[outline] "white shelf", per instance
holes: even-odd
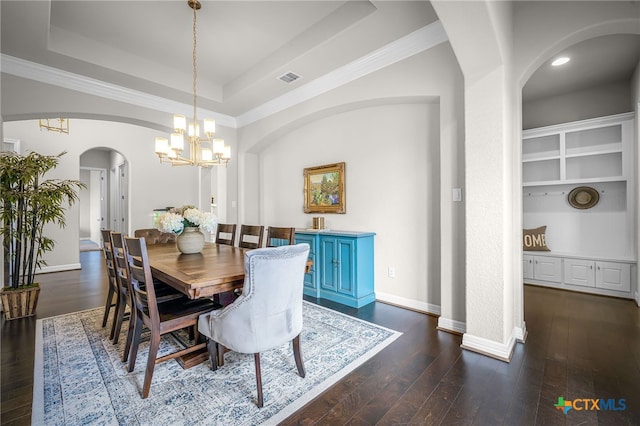
[[[628,180],[633,176],[633,162],[623,154],[631,149],[633,126],[633,113],[613,116],[539,129],[532,129],[523,132],[522,151],[522,174],[523,186],[557,185],[569,183],[582,184]]]
[[[523,182],[523,187],[547,186],[548,185],[576,185],[597,183],[608,182],[627,182],[627,178],[622,176],[613,176],[611,177],[593,179],[595,178],[587,179],[571,179],[567,180],[543,181]]]
[[[555,160],[559,160],[561,157],[558,155],[551,155],[553,156],[542,157],[530,158],[532,157],[523,158],[522,162],[525,163],[534,163],[540,161]]]
[[[572,158],[592,156],[605,155],[609,154],[622,153],[622,148],[617,148],[601,149],[590,151],[584,151],[576,153],[566,153],[565,158]]]

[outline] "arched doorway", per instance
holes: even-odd
[[[128,226],[128,163],[125,157],[119,152],[107,147],[100,147],[87,150],[80,157],[80,180],[88,187],[80,193],[80,219],[79,223],[80,251],[100,250],[100,229],[109,229],[119,232],[127,232]]]
[[[535,185],[545,181],[547,176],[531,183],[531,174],[527,179],[524,169],[526,165],[538,164],[523,152],[523,228],[534,228],[538,222],[547,224],[547,241],[551,250],[561,254],[554,259],[560,265],[559,257],[564,259],[565,267],[556,278],[551,278],[559,287],[588,292],[599,292],[589,288],[598,284],[587,284],[585,289],[571,286],[576,284],[572,274],[567,273],[567,264],[577,272],[583,265],[577,265],[570,255],[589,255],[595,259],[603,256],[601,247],[606,247],[606,259],[611,260],[636,258],[634,243],[637,231],[634,224],[638,193],[636,180],[628,175],[636,173],[625,165],[623,174],[622,158],[630,154],[628,150],[618,155],[619,170],[611,171],[605,167],[616,163],[603,161],[616,155],[603,156],[595,149],[569,153],[570,146],[566,144],[566,164],[559,160],[558,164],[567,165],[566,172],[558,176],[553,186]],[[554,129],[565,129],[568,122],[577,131],[566,134],[576,135],[579,128],[596,128],[604,117],[618,117],[639,110],[633,103],[633,73],[637,71],[640,48],[640,34],[625,33],[622,28],[620,32],[612,31],[604,35],[586,29],[572,39],[573,44],[560,43],[548,49],[544,55],[527,69],[522,86],[522,127],[525,141],[543,140],[541,135]],[[567,202],[568,193],[580,185],[593,186],[598,193],[607,194],[602,203],[595,209],[588,212],[571,208]],[[570,57],[569,67],[551,66],[551,61],[559,57]],[[525,283],[534,279],[533,265],[529,264],[529,271],[524,267]],[[614,131],[622,126],[611,126],[603,129]],[[523,264],[531,261],[532,256],[525,256]],[[594,274],[586,274],[585,278],[592,279]],[[588,168],[583,158],[590,160]],[[620,298],[629,296],[616,293]],[[545,209],[551,210],[550,216]]]

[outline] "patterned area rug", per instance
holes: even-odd
[[[156,365],[150,395],[144,401],[140,396],[148,350],[148,339],[141,344],[134,372],[127,374],[125,365],[120,360],[126,336],[126,325],[117,346],[108,340],[109,327],[101,328],[102,308],[44,319],[37,321],[32,424],[61,425],[115,424],[138,425],[235,425],[277,424],[399,337],[401,333],[350,317],[305,301],[304,306],[304,326],[301,339],[302,352],[307,374],[304,379],[298,376],[290,343],[261,354],[264,406],[261,410],[255,404],[256,392],[253,356],[229,352],[225,354],[225,365],[214,372],[209,369],[207,362],[184,371],[174,359]],[[179,345],[175,339],[168,337],[161,342],[160,354],[173,352]]]

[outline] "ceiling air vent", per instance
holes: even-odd
[[[288,72],[278,77],[278,79],[288,84],[290,84],[295,81],[301,78],[301,76],[296,74],[292,72]]]

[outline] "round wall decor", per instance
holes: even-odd
[[[588,209],[594,206],[598,203],[599,199],[599,195],[598,191],[594,188],[585,186],[575,188],[568,194],[568,201],[571,206],[578,209]]]

